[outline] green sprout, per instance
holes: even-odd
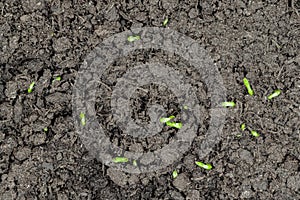
[[[168,118],[160,118],[160,122],[162,123],[166,123],[166,122],[170,121],[170,120],[175,118],[175,116],[171,115],[173,116],[171,116]]]
[[[166,26],[168,22],[168,18],[166,18],[163,22],[163,26]]]
[[[52,82],[52,83],[56,81],[60,81],[61,79],[60,75],[59,77],[58,75]]]
[[[85,114],[84,113],[80,113],[80,117],[81,123],[84,127],[86,125],[86,121]]]
[[[208,170],[212,169],[212,165],[210,164],[206,164],[202,162],[196,161],[195,164],[200,167],[205,169]]]
[[[48,130],[48,128],[46,126],[43,130],[45,131],[43,132],[47,132]]]
[[[231,101],[232,102],[222,102],[222,106],[225,107],[234,107],[235,106],[235,102]]]
[[[172,173],[173,180],[174,179],[176,179],[178,175],[177,169],[176,171],[175,169]]]
[[[115,157],[114,159],[113,157],[113,162],[116,163],[124,163],[128,162],[128,158],[124,157]]]
[[[243,125],[242,123],[240,127],[243,132],[246,128],[246,126],[244,122]]]
[[[279,96],[281,92],[282,91],[278,89],[276,90],[266,98],[268,98],[268,100],[270,100],[275,97]]]
[[[31,93],[34,87],[35,83],[36,82],[32,82],[29,86],[28,91],[27,89],[28,93]]]
[[[137,161],[135,160],[133,160],[133,166],[137,166]]]
[[[251,134],[255,137],[259,137],[261,135],[259,133],[254,130],[251,130]]]
[[[130,36],[126,39],[130,42],[133,42],[137,40],[140,40],[140,36],[136,35],[137,36]]]
[[[254,93],[254,91],[253,91],[247,78],[244,78],[243,81],[245,86],[246,86],[248,93],[248,94],[252,96]]]
[[[166,124],[168,126],[173,127],[178,129],[182,128],[182,123],[178,122],[180,123],[167,121]]]
[[[184,107],[183,105],[183,109],[186,110],[188,109],[188,106],[185,105]]]

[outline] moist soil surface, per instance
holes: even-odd
[[[300,0],[228,1],[202,0],[180,1],[176,0],[112,1],[96,1],[22,0],[0,0],[0,162],[0,199],[110,199],[292,199],[300,199],[300,77]],[[229,108],[220,141],[215,145],[207,156],[199,160],[199,149],[209,125],[210,100],[205,83],[187,62],[179,57],[157,49],[133,51],[127,56],[114,61],[105,72],[101,79],[95,107],[97,118],[111,142],[127,150],[141,152],[154,151],[168,144],[178,130],[170,127],[164,127],[163,132],[152,137],[136,139],[123,134],[121,129],[115,124],[111,112],[110,97],[118,78],[133,66],[152,61],[156,61],[172,67],[186,77],[190,84],[194,87],[202,109],[202,120],[195,138],[188,152],[170,166],[159,171],[141,174],[131,174],[116,170],[103,164],[92,156],[75,130],[72,114],[72,93],[77,73],[86,56],[105,39],[120,32],[143,27],[160,27],[175,30],[195,40],[206,50],[218,69],[227,90],[227,100],[236,102],[236,107]],[[168,115],[179,115],[181,109],[174,94],[170,89],[154,84],[149,84],[138,89],[131,98],[132,118],[139,124],[147,124],[149,120],[148,105],[161,104],[166,110]],[[249,80],[255,93],[250,97],[243,83],[244,76]],[[195,165],[195,161],[201,161],[212,164],[213,169],[205,170]],[[277,88],[283,92],[271,100],[265,98]],[[29,84],[34,81],[35,85],[31,94],[27,91]],[[253,128],[259,133],[260,137],[253,137],[250,132]],[[171,175],[175,168],[178,172],[178,177],[174,179]],[[241,131],[240,126],[244,122],[248,129]],[[161,25],[165,18],[169,19],[166,26]],[[59,75],[62,80],[55,80]]]

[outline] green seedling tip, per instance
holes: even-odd
[[[188,109],[188,106],[184,106],[183,109],[186,110]]]
[[[140,36],[136,35],[137,36],[130,36],[126,39],[130,42],[133,42],[137,40],[140,40]]]
[[[168,22],[168,18],[166,18],[163,22],[163,26],[166,26]]]
[[[135,160],[133,160],[133,166],[137,166],[137,161]]]
[[[59,76],[55,78],[56,81],[60,81],[61,79],[61,77]]]
[[[84,127],[86,125],[86,121],[85,114],[84,113],[80,113],[80,117],[81,123]]]
[[[160,122],[162,123],[166,123],[166,122],[170,121],[170,120],[175,118],[175,116],[171,115],[173,116],[171,116],[168,118],[160,118]]]
[[[240,127],[243,132],[246,128],[246,126],[244,122],[243,125],[242,123]]]
[[[178,129],[182,128],[182,123],[179,122],[179,123],[167,121],[166,124],[168,126],[173,127]]]
[[[244,78],[243,81],[246,88],[247,88],[248,94],[252,96],[254,93],[254,91],[253,91],[247,78]]]
[[[235,102],[231,102],[233,101],[229,102],[222,102],[222,106],[225,107],[234,107],[235,106]]]
[[[175,169],[172,173],[173,180],[174,179],[176,179],[178,175],[177,169],[176,171]]]
[[[259,137],[260,135],[260,134],[253,130],[251,130],[251,134],[255,137]]]
[[[279,96],[281,92],[282,91],[278,89],[276,90],[266,98],[268,98],[268,100],[270,100],[275,97]]]
[[[195,164],[200,167],[205,169],[208,170],[212,169],[212,165],[210,164],[206,164],[202,162],[196,161]]]
[[[35,83],[36,82],[32,82],[29,86],[28,91],[28,93],[31,93],[34,87]]]
[[[114,159],[113,157],[113,162],[116,163],[124,163],[128,162],[128,158],[124,157],[115,157]]]
[[[43,132],[47,132],[48,130],[48,128],[46,126],[43,130],[45,131]]]

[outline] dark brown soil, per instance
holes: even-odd
[[[0,199],[129,199],[300,199],[300,18],[300,0],[225,1],[205,0],[195,0],[187,1],[169,0],[119,1],[118,3],[109,1],[89,1],[77,0],[73,1],[45,0],[0,0],[0,164]],[[86,55],[106,38],[120,32],[141,27],[162,27],[162,23],[165,18],[170,19],[166,28],[172,29],[191,37],[207,50],[218,68],[227,89],[227,99],[237,102],[237,107],[228,110],[226,121],[221,140],[203,161],[211,163],[214,169],[207,171],[196,166],[200,141],[207,129],[209,116],[204,110],[203,124],[199,130],[197,139],[192,143],[190,151],[171,166],[156,173],[138,174],[129,174],[114,170],[104,165],[89,155],[80,138],[75,132],[72,114],[72,90],[77,73]],[[167,144],[177,130],[165,128],[167,134],[136,140],[123,135],[111,119],[109,100],[115,81],[132,66],[152,60],[160,61],[178,70],[186,76],[197,90],[197,96],[205,111],[210,107],[209,99],[206,95],[207,87],[190,66],[178,57],[158,50],[136,51],[126,57],[116,60],[102,79],[104,86],[100,88],[96,106],[98,119],[104,127],[112,142],[127,150],[136,151],[153,151]],[[166,88],[155,85],[148,85],[136,91],[131,100],[133,108],[132,117],[140,124],[147,123],[149,117],[146,109],[148,104],[159,103],[168,109],[168,114],[178,114],[180,109],[172,92]],[[249,96],[242,81],[245,76],[249,79],[255,92],[255,96]],[[240,132],[241,122],[260,133],[260,137],[254,138],[248,131]],[[269,101],[265,97],[276,89],[282,89],[281,95]],[[32,81],[36,82],[33,92],[28,94],[27,89]],[[170,175],[175,168],[180,173],[175,180]],[[52,81],[58,76],[62,76],[60,81]]]

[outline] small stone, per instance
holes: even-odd
[[[187,189],[191,182],[190,181],[188,177],[184,174],[179,174],[177,178],[173,181],[173,185],[178,189],[181,191],[185,191]]]

